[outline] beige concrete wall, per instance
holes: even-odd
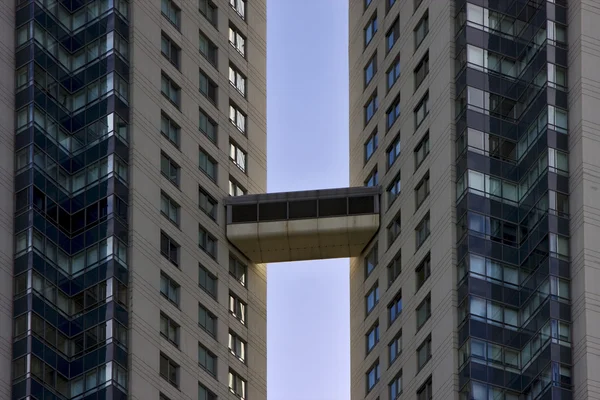
[[[365,281],[363,258],[352,259],[350,268],[351,316],[351,359],[352,399],[389,399],[389,382],[402,369],[404,399],[414,399],[418,388],[432,375],[434,399],[457,398],[456,323],[456,292],[454,206],[454,129],[453,125],[454,71],[453,62],[454,10],[451,2],[424,0],[415,13],[412,1],[397,1],[386,15],[386,0],[374,0],[365,12],[364,1],[350,0],[349,41],[350,95],[350,178],[352,187],[362,185],[377,164],[379,181],[385,190],[397,174],[401,173],[401,194],[388,209],[386,193],[382,197],[382,217],[379,238],[379,264]],[[429,250],[431,254],[431,278],[416,292],[415,269]],[[432,360],[417,374],[416,348],[432,333]],[[416,251],[415,228],[428,211],[431,217],[431,235],[421,248]],[[432,317],[417,332],[415,309],[431,291]],[[420,207],[416,210],[414,188],[429,169],[431,194]],[[429,9],[429,33],[416,52],[413,30],[427,9]],[[386,135],[386,111],[399,92],[401,96],[401,117]],[[429,75],[415,92],[413,71],[424,55],[429,48]],[[414,149],[429,128],[430,154],[415,171]],[[429,115],[416,131],[413,109],[429,89]],[[403,349],[399,359],[389,368],[388,344],[401,329],[403,338]],[[388,326],[388,305],[401,289],[404,310],[392,326]],[[364,106],[376,87],[378,91],[379,109],[368,125],[364,127]],[[401,139],[401,156],[387,172],[386,150],[399,132]],[[366,396],[366,373],[378,357],[380,361],[381,380]],[[386,56],[385,34],[398,15],[400,23],[400,38]],[[375,155],[364,165],[364,144],[377,126],[379,134],[379,145]],[[364,28],[377,8],[379,28],[372,42],[364,49]],[[399,80],[388,93],[386,71],[399,53],[401,72]],[[368,87],[364,89],[364,68],[376,49],[378,56],[377,74]],[[400,250],[402,254],[402,272],[389,288],[387,267]],[[401,234],[388,249],[386,226],[401,212]],[[378,318],[380,329],[380,340],[370,354],[366,355],[366,334]],[[377,281],[379,285],[380,299],[373,312],[366,317],[365,296]]]
[[[574,399],[600,399],[600,391],[598,373],[600,369],[600,339],[597,334],[600,330],[600,254],[597,249],[600,242],[600,144],[600,99],[600,71],[597,67],[600,63],[600,11],[597,0],[568,1],[569,74],[568,79],[569,91],[570,209],[571,253],[572,326],[573,360],[573,381]]]
[[[12,298],[13,286],[12,282],[13,272],[13,229],[14,207],[13,203],[14,195],[14,142],[15,132],[14,128],[15,78],[15,1],[0,7],[0,78],[0,122],[0,266],[0,398],[10,398],[12,380],[11,371],[12,349],[12,333],[13,329],[12,314],[13,303]]]
[[[266,192],[266,6],[264,1],[248,1],[247,6],[247,26],[225,0],[213,1],[218,7],[218,31],[198,12],[198,1],[173,0],[182,10],[182,28],[180,33],[160,14],[161,0],[134,0],[131,5],[131,153],[130,178],[131,195],[130,240],[131,301],[130,328],[130,394],[132,399],[157,399],[159,390],[172,399],[197,399],[199,381],[222,398],[229,398],[228,373],[230,366],[248,380],[247,397],[251,399],[266,399],[266,269],[264,265],[249,265],[248,290],[228,274],[229,249],[225,235],[224,208],[219,204],[218,225],[198,208],[198,185],[219,200],[227,196],[230,174],[251,193]],[[163,311],[181,325],[181,343],[179,351],[159,335],[159,311]],[[176,389],[159,376],[159,354],[161,350],[181,365],[180,388]],[[181,126],[181,150],[177,149],[160,135],[160,112],[161,108]],[[176,308],[159,294],[159,278],[161,269],[181,285],[180,309]],[[176,70],[160,53],[161,28],[182,48],[181,72]],[[160,232],[161,228],[181,245],[180,269],[176,268],[160,255]],[[177,110],[160,93],[161,68],[182,88],[181,112]],[[179,229],[160,214],[160,192],[161,188],[182,206],[181,223]],[[180,189],[176,188],[160,174],[160,153],[161,149],[181,166]],[[248,342],[246,366],[230,355],[227,347],[229,326]],[[198,326],[198,305],[200,301],[218,317],[217,340],[213,339]],[[198,131],[199,106],[218,122],[218,148]],[[198,262],[218,276],[217,302],[198,287]],[[230,289],[249,305],[246,328],[228,314],[228,297]],[[199,341],[217,355],[217,380],[198,366],[197,350]],[[232,20],[247,38],[247,60],[243,59],[228,43],[228,20]],[[248,177],[240,171],[228,158],[230,136],[248,152]],[[218,257],[216,262],[198,247],[198,223],[218,239]],[[217,185],[198,169],[199,146],[208,151],[218,162]],[[218,103],[216,107],[199,93],[199,67],[218,84]],[[228,121],[229,97],[247,113],[247,139]],[[218,46],[218,71],[199,52],[199,29]],[[229,59],[248,77],[246,100],[228,82]]]

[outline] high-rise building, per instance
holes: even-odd
[[[596,305],[600,286],[594,245],[600,236],[595,217],[599,197],[597,185],[600,168],[597,101],[600,24],[600,12],[595,2],[572,0],[455,0],[360,0],[350,1],[349,29],[350,109],[350,185],[382,185],[380,234],[363,259],[353,259],[351,270],[352,399],[511,399],[600,399],[596,382],[599,352],[593,338],[600,322],[600,311]]]
[[[266,4],[264,0],[17,0],[0,8],[0,152],[0,388],[0,399],[219,399],[266,400],[266,266],[268,262],[350,257],[352,400],[441,399],[479,400],[599,399],[596,329],[600,324],[597,254],[600,160],[598,84],[600,13],[592,0],[536,0],[349,0],[350,133],[350,188],[266,194]]]
[[[266,398],[266,277],[264,264],[249,267],[246,257],[226,242],[223,198],[248,192],[261,193],[266,190],[266,1],[260,0],[6,0],[0,8],[1,35],[1,196],[0,357],[0,399],[183,399]]]

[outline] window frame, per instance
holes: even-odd
[[[199,208],[208,216],[214,221],[216,222],[218,217],[218,201],[211,195],[201,186],[199,186]],[[202,206],[203,200],[202,202],[203,196],[206,200],[206,204],[212,204],[213,210],[213,215],[207,209]]]
[[[415,269],[415,280],[416,288],[415,292],[417,292],[424,284],[428,280],[431,275],[431,255],[429,251]],[[423,271],[423,279],[419,279],[420,271]]]
[[[430,236],[431,234],[431,226],[430,215],[429,210],[420,221],[415,229],[416,235],[416,250],[420,249]],[[423,235],[420,230],[427,227]]]
[[[413,111],[415,118],[415,130],[417,130],[423,123],[426,119],[429,114],[429,92],[428,89],[421,99],[417,104]]]
[[[216,106],[218,103],[218,84],[203,70],[199,68],[199,93],[203,96]],[[206,88],[206,90],[203,90],[203,81]]]
[[[400,94],[398,94],[391,103],[386,112],[386,130],[389,131],[401,117]]]
[[[247,342],[239,337],[240,336],[233,331],[229,330],[228,348],[231,354],[239,360],[244,364],[246,364],[247,354]],[[238,343],[240,348],[239,352],[243,354],[238,354]]]
[[[163,137],[164,137],[173,145],[178,149],[180,149],[181,133],[181,129],[180,125],[175,122],[167,113],[161,110],[161,126],[160,131]],[[167,124],[169,132],[165,132],[163,129],[165,124],[166,126]]]
[[[177,5],[171,0],[161,0],[161,14],[179,31],[181,31],[181,8]],[[165,13],[165,5],[166,5],[168,13]],[[169,14],[174,13],[174,18]]]
[[[242,73],[240,71],[234,64],[230,62],[229,69],[229,82],[232,87],[236,89],[236,90],[242,97],[247,98],[247,90],[248,86],[247,81],[247,77]],[[233,81],[231,80],[233,76]]]
[[[168,260],[173,264],[179,268],[180,249],[180,245],[165,232],[161,230],[160,245],[160,254]],[[167,240],[167,245],[170,253],[166,254],[163,250],[164,245],[162,240]],[[172,258],[172,254],[169,254],[174,250],[170,249],[172,244],[175,248],[176,255],[175,260]]]
[[[213,143],[217,145],[218,137],[218,123],[211,117],[208,114],[203,108],[199,108],[199,131]],[[206,122],[206,129],[203,129],[203,118]],[[212,135],[209,131],[209,126],[211,126],[213,130]]]
[[[213,235],[205,228],[200,224],[198,226],[199,235],[198,242],[198,246],[201,250],[212,258],[216,260],[218,252],[218,242],[217,238]]]
[[[397,17],[392,24],[386,33],[386,55],[389,54],[389,53],[397,42],[399,38],[400,34],[400,30],[399,17]],[[390,43],[390,39],[394,39],[392,43]]]
[[[417,373],[419,372],[428,364],[432,357],[432,338],[430,333],[421,343],[417,348],[416,352],[417,354]],[[421,365],[420,362],[419,356],[422,349],[425,349],[427,353],[426,354],[427,357]]]
[[[179,165],[170,157],[163,151],[161,151],[161,174],[170,182],[174,185],[179,188],[180,180],[180,173],[181,169]],[[169,169],[168,173],[163,170],[163,162],[169,163],[168,164]],[[176,172],[173,175],[173,169]]]
[[[181,47],[176,44],[164,31],[161,31],[161,53],[170,63],[174,65],[176,69],[180,70],[181,66]],[[168,47],[168,53],[165,53],[163,46],[166,43]]]
[[[199,0],[199,12],[205,17],[213,27],[217,28],[218,20],[218,7],[210,0]],[[203,4],[206,4],[206,10],[204,9]],[[209,8],[210,10],[210,17],[209,14]]]
[[[235,256],[230,253],[229,260],[229,274],[239,283],[243,286],[247,288],[248,269],[247,264],[242,262],[239,258]],[[242,274],[239,274],[239,266],[243,272]]]
[[[399,158],[402,150],[401,146],[401,142],[400,133],[398,133],[386,150],[386,162],[388,171],[395,163]],[[393,154],[393,160],[390,162],[391,157]]]
[[[173,360],[162,352],[160,352],[159,371],[159,375],[174,387],[179,388],[180,374],[180,365]],[[163,362],[166,362],[167,376],[163,375]],[[171,379],[173,377],[169,376],[174,372],[170,370],[174,368],[175,378],[173,382]]]
[[[380,338],[379,320],[377,320],[371,327],[365,336],[366,342],[366,354],[369,354],[376,346],[379,342]],[[371,334],[374,334],[373,338],[372,345],[371,344]]]
[[[429,131],[426,131],[422,138],[420,140],[415,147],[414,151],[415,159],[415,173],[423,163],[427,157],[430,153],[430,142]],[[423,148],[425,149],[422,156],[422,160],[419,160],[419,154]]]
[[[180,325],[177,323],[165,313],[161,311],[160,314],[160,335],[177,348],[179,348],[180,344]],[[166,324],[167,332],[163,332],[162,328],[164,327],[162,323],[164,319]],[[174,338],[171,340],[170,335],[171,327],[174,332]]]
[[[198,326],[208,334],[216,339],[217,335],[218,321],[218,317],[207,308],[202,303],[198,303]],[[201,311],[204,315],[204,323],[200,317]],[[207,326],[209,322],[212,326],[212,330]]]
[[[198,264],[199,268],[198,286],[206,293],[211,297],[216,300],[218,295],[218,280],[217,276],[210,271],[203,265],[200,263]],[[205,283],[203,285],[203,279]]]
[[[235,126],[237,130],[245,136],[247,136],[248,118],[247,114],[242,111],[234,102],[230,102],[229,107],[229,120],[231,124]]]
[[[414,91],[416,91],[421,85],[429,73],[429,50],[427,50],[413,71],[415,86]]]
[[[378,132],[376,128],[369,136],[367,140],[364,145],[364,156],[365,154],[364,161],[365,163],[369,161],[375,153],[378,148],[379,143]],[[369,153],[369,148],[371,148],[371,150]]]
[[[172,223],[179,228],[180,223],[181,213],[181,206],[174,200],[165,192],[161,190],[160,193],[160,198],[161,202],[160,209],[160,213]],[[171,208],[175,209],[175,219],[171,218]],[[163,202],[167,202],[168,207],[166,213],[163,207]]]
[[[399,79],[401,74],[400,55],[398,54],[392,61],[390,65],[386,71],[386,85],[388,92],[391,90]],[[393,79],[390,83],[390,76]]]
[[[431,291],[425,297],[419,304],[415,309],[416,321],[416,331],[418,332],[430,319],[432,314],[431,297]],[[425,318],[419,322],[419,313],[422,307],[426,307],[425,312]]]
[[[230,290],[229,297],[229,314],[239,321],[242,325],[247,326],[247,311],[248,305],[232,292]]]
[[[388,315],[388,319],[389,321],[388,326],[390,326],[402,315],[403,311],[403,306],[402,289],[399,289],[393,299],[388,305],[387,309]]]
[[[370,315],[379,303],[380,297],[378,281],[375,282],[375,283],[369,290],[365,296],[365,306],[366,316]],[[371,296],[373,296],[373,305],[369,308],[369,304]]]
[[[413,31],[414,34],[415,52],[423,42],[428,35],[429,31],[429,14],[427,9],[423,14]],[[422,36],[419,41],[420,30],[424,25]]]
[[[216,354],[211,351],[205,346],[200,342],[198,342],[198,365],[205,371],[212,376],[216,378],[217,374],[218,364],[217,366],[218,360]],[[212,369],[209,367],[212,361]],[[203,354],[204,357],[201,356],[201,352],[205,354]],[[204,360],[201,359],[204,358]]]
[[[161,71],[161,94],[179,110],[181,109],[181,86],[175,83],[173,79],[167,74],[163,71]],[[169,91],[167,93],[163,90],[166,85]],[[175,99],[171,98],[173,93],[175,95]]]
[[[248,153],[243,149],[234,141],[230,139],[229,146],[229,159],[239,170],[245,174],[248,174]],[[240,156],[240,152],[241,153],[243,160],[239,160]],[[232,155],[233,152],[233,157]]]
[[[161,271],[160,276],[160,294],[171,303],[178,308],[180,307],[181,295],[181,286],[172,278],[163,271]],[[163,290],[163,279],[166,284],[167,288],[166,294]]]
[[[199,147],[199,163],[198,161],[199,170],[205,175],[212,181],[216,184],[218,177],[218,164],[216,160],[210,156],[208,152],[201,147]],[[209,171],[209,165],[211,165],[214,172],[213,176]],[[205,165],[203,168],[203,159]]]
[[[376,34],[378,30],[378,25],[377,14],[378,13],[374,12],[368,22],[365,26],[363,30],[363,32],[364,48],[365,48],[371,43]],[[369,29],[371,33],[369,39],[368,35]]]
[[[430,174],[428,169],[415,187],[415,211],[419,209],[420,207],[430,195]],[[424,191],[422,195],[420,195],[422,187]]]
[[[213,67],[218,68],[218,47],[203,31],[199,30],[199,52]],[[206,51],[203,51],[202,46],[204,42],[206,46]]]
[[[402,252],[403,251],[399,250],[394,257],[390,262],[387,267],[388,275],[388,290],[396,280],[402,272]]]

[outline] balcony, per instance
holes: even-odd
[[[227,214],[227,238],[234,245],[250,260],[255,263],[281,262],[320,259],[343,258],[359,256],[379,229],[380,218],[379,211],[379,201],[380,189],[376,187],[354,187],[348,188],[238,196],[225,199]]]

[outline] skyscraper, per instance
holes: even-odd
[[[2,278],[0,316],[0,398],[58,399],[165,399],[266,398],[266,266],[249,266],[245,257],[227,244],[224,234],[225,215],[220,205],[226,196],[266,191],[266,12],[265,1],[185,0],[23,0],[3,2],[2,13],[2,181]]]
[[[597,131],[596,69],[589,67],[598,63],[599,11],[588,1],[505,1],[363,0],[350,2],[349,31],[351,185],[381,185],[381,227],[378,239],[363,259],[353,259],[351,270],[352,399],[583,399],[599,397],[594,381],[598,352],[591,338],[600,318],[595,302],[599,292],[594,245],[599,240],[593,210],[599,198],[596,185],[599,165]]]
[[[0,163],[0,247],[0,399],[266,399],[266,263],[350,256],[352,399],[585,399],[598,397],[596,328],[600,323],[597,299],[600,295],[596,264],[599,152],[596,92],[600,11],[589,1],[527,0],[511,1],[349,0],[350,124],[350,188],[266,194],[266,3],[260,0],[19,0],[1,8]]]

